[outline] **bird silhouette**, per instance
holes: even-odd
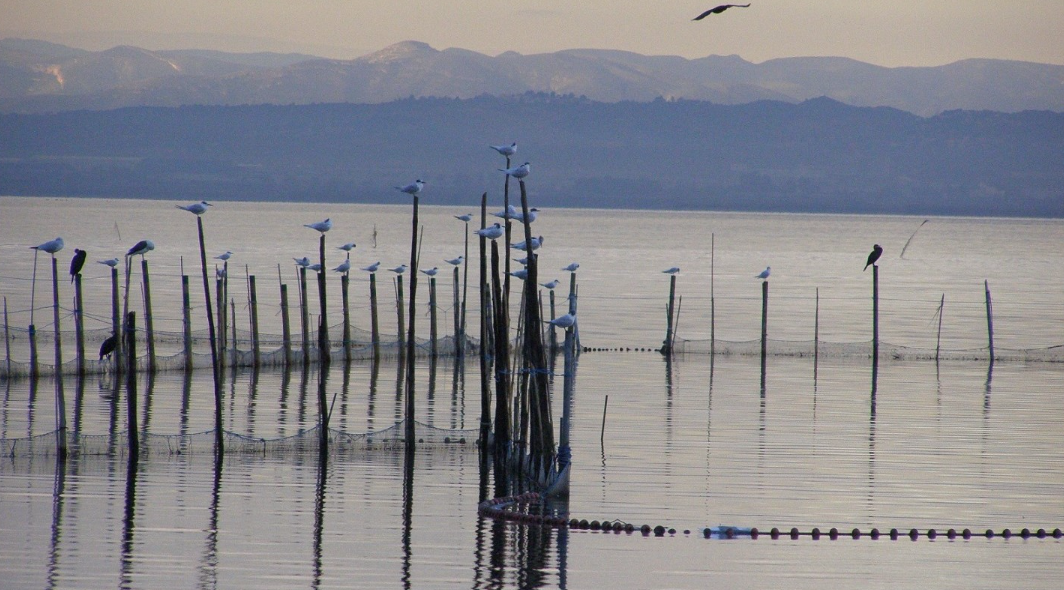
[[[720,5],[705,11],[693,19],[695,21],[701,20],[712,14],[718,14],[723,12],[730,8],[736,7],[741,8],[745,8],[750,7],[750,3],[742,5],[738,4],[728,4]]]
[[[73,282],[76,276],[79,275],[85,263],[87,256],[87,252],[79,249],[75,249],[75,254],[71,261],[70,266],[69,273],[71,277],[71,282]]]
[[[105,357],[109,357],[115,350],[117,346],[117,334],[112,334],[111,336],[104,340],[100,347],[99,358],[102,361]]]
[[[874,244],[872,252],[868,256],[865,267],[864,267],[863,271],[866,270],[869,265],[874,265],[882,255],[883,250],[879,244]]]

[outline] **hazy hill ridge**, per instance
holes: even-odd
[[[602,102],[651,101],[657,98],[699,100],[722,104],[739,104],[768,99],[795,103],[822,96],[855,106],[888,106],[924,116],[955,109],[1015,112],[1026,110],[1064,111],[1064,66],[1000,60],[970,59],[942,66],[887,68],[838,57],[804,57],[777,59],[755,64],[734,56],[712,56],[696,59],[588,49],[529,55],[507,52],[494,57],[462,49],[437,50],[421,42],[407,41],[352,60],[332,60],[297,54],[238,54],[203,50],[155,51],[125,46],[94,52],[34,40],[0,39],[0,112],[41,112],[83,109],[99,110],[135,106],[350,103],[381,103],[409,97],[470,98],[481,95],[507,96],[531,92],[571,94]]]

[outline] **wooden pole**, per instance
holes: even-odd
[[[491,246],[492,297],[494,317],[494,352],[496,404],[494,427],[495,434],[496,452],[504,451],[510,441],[511,422],[510,417],[510,375],[508,370],[510,357],[508,331],[505,311],[503,307],[503,285],[500,278],[499,249],[497,241],[493,240]]]
[[[711,294],[710,301],[711,305],[710,312],[711,317],[710,328],[710,351],[711,357],[715,352],[715,265],[715,234],[711,233]]]
[[[460,325],[461,319],[460,314],[459,272],[458,266],[455,266],[453,270],[453,330],[455,346],[455,353],[458,357],[458,352],[460,336]]]
[[[761,356],[763,365],[767,354],[767,332],[768,310],[768,293],[769,289],[767,280],[762,282],[762,310],[761,333]]]
[[[438,355],[437,311],[436,288],[436,277],[430,277],[429,282],[429,297],[430,319],[430,356],[435,359]]]
[[[192,335],[191,332],[191,300],[189,276],[183,274],[181,278],[182,288],[183,331],[184,366],[186,371],[191,371],[193,367]]]
[[[237,330],[236,314],[235,299],[230,299],[229,302],[231,313],[227,319],[232,329],[231,349],[232,359],[232,366],[237,366],[238,362],[238,358],[237,354],[239,351],[238,345]]]
[[[252,333],[253,368],[259,368],[261,361],[261,355],[259,335],[259,328],[257,306],[257,300],[256,277],[252,275],[247,279],[249,280],[250,300],[250,317]]]
[[[993,317],[992,308],[992,300],[988,280],[984,280],[985,294],[985,301],[987,321],[989,356],[989,361],[992,366],[995,359],[994,342]]]
[[[10,339],[9,323],[8,318],[7,298],[5,295],[4,300],[4,324],[5,346],[5,353],[6,375],[10,380],[11,374],[11,362]]]
[[[157,371],[154,337],[149,270],[146,258],[142,257],[142,279],[145,316],[145,328],[146,348],[148,356],[148,371],[152,373]]]
[[[80,272],[74,276],[75,298],[75,308],[74,312],[75,326],[76,350],[76,371],[79,378],[84,376],[86,363],[85,356],[84,311],[82,283],[82,276]]]
[[[879,348],[879,292],[878,265],[873,265],[873,350],[872,354],[873,358],[873,368],[874,372],[878,368]]]
[[[220,367],[224,368],[227,364],[227,348],[228,332],[225,318],[227,314],[226,296],[223,278],[217,276],[216,281],[216,292],[218,315],[217,320],[218,324],[217,329],[218,339],[218,362]]]
[[[349,275],[345,272],[341,277],[343,317],[343,349],[345,362],[351,361],[351,330],[350,319],[349,296]]]
[[[62,355],[58,277],[58,264],[56,258],[52,255],[53,309],[53,317],[55,336],[55,368],[56,390],[57,434],[57,449],[58,455],[61,460],[65,459],[67,454],[66,435],[66,412],[62,373]]]
[[[577,310],[577,305],[578,297],[576,272],[571,272],[570,277],[569,299],[568,312],[576,316]],[[580,339],[579,323],[574,325],[573,333],[574,337],[574,353],[578,355],[582,352],[582,347]]]
[[[139,455],[139,438],[137,417],[136,370],[135,329],[135,312],[127,312],[125,326],[124,342],[126,363],[127,419],[127,437],[129,449],[129,458],[131,462],[135,462]]]
[[[288,298],[288,290],[287,285],[282,283],[280,286],[281,310],[282,318],[282,344],[284,359],[283,364],[287,367],[291,359],[291,352],[292,346],[290,324],[290,316]]]
[[[202,277],[212,362],[212,372],[214,388],[215,414],[215,453],[216,461],[220,460],[224,451],[224,441],[222,417],[222,393],[220,373],[218,344],[216,334],[216,327],[211,297],[207,266],[206,252],[202,217],[197,216],[197,222],[200,252]]]
[[[310,355],[309,320],[309,314],[307,288],[306,267],[300,266],[299,271],[300,299],[301,333],[302,339],[302,356],[304,368],[309,365]]]
[[[814,333],[814,374],[818,365],[819,339],[819,288],[816,288],[815,318]]]
[[[457,354],[458,358],[462,359],[465,355],[466,337],[466,315],[469,267],[469,238],[470,234],[469,227],[469,223],[465,221],[465,236],[463,264],[463,271],[464,275],[463,282],[463,292],[461,302],[461,314]]]
[[[556,326],[550,323],[549,338],[551,353],[553,355],[557,349],[558,345],[556,331]],[[550,316],[551,320],[556,319],[555,294],[554,290],[552,288],[549,293]]]
[[[377,298],[376,277],[376,273],[370,273],[370,293],[371,315],[371,339],[373,351],[373,356],[374,360],[379,360],[380,356],[380,339]]]
[[[480,341],[480,352],[479,356],[481,395],[481,407],[479,440],[482,455],[486,454],[488,441],[491,427],[490,388],[489,350],[487,345],[488,331],[488,315],[486,311],[488,298],[487,279],[486,246],[487,239],[479,235],[479,301],[481,313],[479,337]],[[481,205],[481,228],[486,227],[486,206],[487,192],[482,194]]]
[[[119,272],[117,267],[111,267],[111,282],[112,330],[112,334],[116,339],[116,346],[112,356],[115,373],[117,374],[122,366],[122,350],[123,346],[120,344],[122,336],[120,332],[121,314],[119,302]]]
[[[667,326],[665,338],[661,350],[662,354],[668,355],[672,353],[673,331],[673,326],[675,307],[676,274],[670,276],[670,286],[668,303],[667,308]]]
[[[407,348],[405,413],[405,426],[406,450],[409,455],[415,447],[415,351],[416,298],[418,259],[418,228],[419,198],[415,193],[413,197],[412,220],[412,230],[410,260],[410,271],[409,332],[406,344]]]
[[[327,366],[331,361],[331,344],[329,338],[327,315],[326,266],[326,259],[325,255],[326,245],[326,240],[325,233],[321,233],[319,242],[320,260],[321,269],[318,274],[318,280],[320,312],[319,352],[319,361]]]
[[[941,336],[943,319],[944,305],[944,294],[943,294],[940,302],[940,306],[938,312],[938,325],[936,341],[936,352],[935,356],[936,364],[939,360],[940,352]]]
[[[548,464],[554,457],[556,450],[550,404],[550,388],[547,362],[542,337],[540,306],[537,304],[538,268],[538,261],[532,250],[530,214],[525,179],[519,180],[524,227],[525,242],[528,246],[528,276],[525,282],[525,327],[525,353],[532,371],[529,379],[534,385],[530,405],[532,422],[530,426],[536,437],[531,442],[530,448],[534,453],[533,457],[538,457],[540,472],[544,473]]]
[[[399,353],[401,358],[405,358],[406,350],[405,344],[406,342],[406,332],[404,310],[404,300],[403,275],[397,275],[396,280],[396,302],[398,334],[397,335],[399,347]]]
[[[37,345],[36,330],[35,325],[31,323],[28,328],[28,337],[30,348],[30,377],[31,381],[35,381],[39,376],[39,358]]]

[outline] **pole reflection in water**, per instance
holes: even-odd
[[[252,367],[249,379],[248,390],[247,421],[247,436],[255,436],[256,413],[257,405],[257,399],[260,375],[260,367],[256,365]]]
[[[198,569],[198,577],[199,587],[203,589],[217,589],[219,557],[218,545],[219,537],[218,524],[223,461],[223,457],[216,455],[214,462],[214,473],[208,523],[203,553]]]
[[[403,414],[403,394],[406,372],[406,362],[414,363],[413,359],[406,360],[404,355],[401,354],[397,366],[395,394],[395,405],[393,422],[397,423],[402,420]]]
[[[183,374],[181,400],[181,406],[179,414],[179,434],[183,437],[189,433],[192,380],[192,371],[185,371]]]
[[[380,364],[379,357],[374,357],[371,364],[371,369],[367,405],[367,431],[373,431],[375,411],[375,405],[380,369]]]
[[[430,355],[429,364],[429,380],[426,395],[427,406],[426,417],[426,423],[431,426],[434,425],[435,395],[437,371],[437,355]]]
[[[85,375],[83,374],[76,377],[73,422],[73,438],[74,444],[78,444],[80,438],[81,426],[84,410]]]
[[[134,542],[136,495],[136,487],[138,472],[138,462],[136,454],[130,453],[127,465],[124,505],[124,513],[122,525],[122,533],[120,567],[120,582],[119,587],[123,589],[129,589],[133,588]]]
[[[299,399],[297,415],[297,422],[300,426],[305,423],[310,369],[305,366],[300,373],[299,395]]]
[[[35,404],[37,396],[39,379],[30,379],[29,384],[27,418],[27,426],[26,437],[32,437],[34,433],[34,426],[36,410]]]
[[[343,365],[341,396],[340,417],[340,422],[338,426],[339,430],[347,432],[347,421],[348,403],[350,388],[350,376],[352,369],[352,362],[349,354]]]
[[[453,359],[452,385],[449,421],[449,428],[454,429],[459,428],[458,411],[460,400],[459,393],[459,380],[462,380],[464,386],[464,366],[457,354]]]
[[[313,577],[311,585],[315,589],[320,588],[323,576],[323,534],[325,509],[326,487],[329,465],[327,452],[319,453],[315,502],[314,524],[313,539]]]
[[[412,539],[413,484],[414,470],[414,449],[412,445],[407,445],[404,452],[402,538],[401,543],[402,556],[401,579],[403,588],[407,590],[411,589]]]
[[[284,436],[284,427],[287,422],[288,408],[288,399],[291,383],[291,363],[285,363],[282,369],[282,373],[278,414],[278,423],[279,435]]]
[[[148,446],[148,438],[151,428],[152,406],[153,396],[155,385],[155,371],[150,371],[145,374],[146,382],[143,415],[141,423],[141,441],[143,445]]]
[[[49,589],[58,587],[59,579],[59,568],[60,554],[59,545],[62,537],[66,470],[68,462],[62,456],[57,455],[55,465],[55,478],[53,490],[52,518],[47,580]],[[76,455],[70,459],[71,463],[77,460]]]

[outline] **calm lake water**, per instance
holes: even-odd
[[[758,339],[762,288],[753,275],[771,264],[770,336],[778,343],[811,341],[820,291],[819,336],[844,354],[768,357],[764,371],[758,356],[685,354],[670,362],[651,352],[589,352],[579,357],[572,422],[573,473],[567,511],[572,517],[675,527],[676,535],[650,536],[527,527],[481,519],[476,504],[495,495],[494,473],[482,472],[474,444],[420,445],[411,465],[393,448],[358,449],[333,455],[323,470],[316,453],[232,453],[217,470],[207,441],[181,455],[150,453],[128,474],[124,455],[80,456],[59,469],[53,455],[9,453],[0,459],[0,588],[577,588],[832,587],[859,583],[862,587],[1057,588],[1064,579],[1064,541],[1055,539],[888,540],[703,539],[704,526],[907,530],[1064,528],[1064,363],[1042,362],[882,359],[873,398],[870,359],[853,353],[870,340],[870,273],[859,270],[873,241],[886,248],[880,270],[882,339],[894,345],[934,350],[939,302],[945,293],[942,346],[953,352],[986,348],[985,279],[993,292],[996,345],[1010,351],[1064,345],[1064,221],[956,219],[917,218],[550,210],[534,226],[547,238],[541,256],[542,280],[569,277],[545,271],[578,260],[582,344],[598,348],[658,347],[664,335],[669,266],[680,266],[680,338],[708,339],[711,295],[715,305],[716,337],[727,344]],[[26,247],[63,235],[62,275],[74,247],[89,249],[90,261],[120,255],[137,239],[152,238],[152,295],[159,330],[180,330],[180,256],[195,279],[198,268],[194,219],[166,202],[2,198],[0,202],[0,294],[7,297],[12,326],[28,326],[33,258]],[[263,330],[278,334],[276,267],[294,291],[291,257],[313,256],[318,235],[300,225],[332,217],[329,246],[355,240],[354,264],[404,262],[410,232],[407,207],[220,203],[205,218],[210,253],[232,250],[231,282],[244,263],[258,276]],[[239,370],[225,375],[224,423],[229,432],[273,441],[315,426],[318,373]],[[386,430],[402,416],[398,365],[334,362],[326,378],[336,428],[352,433]],[[154,436],[208,432],[213,426],[213,386],[209,371],[163,373],[138,381],[139,422]],[[457,430],[477,427],[480,401],[478,365],[417,360],[417,419],[427,427]],[[125,390],[106,375],[63,379],[71,426],[94,445],[121,447],[125,422]],[[55,430],[54,379],[1,381],[0,438],[9,441]],[[469,211],[425,207],[424,267],[461,254],[465,225],[450,216]],[[88,314],[100,329],[109,322],[107,268],[90,262],[85,271]],[[51,331],[50,278],[36,292],[38,329]],[[364,295],[352,309],[356,326],[369,325]],[[366,276],[352,275],[352,292],[366,293]],[[450,302],[450,272],[440,283],[441,300]],[[329,311],[340,309],[336,278]],[[556,425],[562,412],[560,395],[553,400]],[[387,333],[396,320],[382,311]]]

